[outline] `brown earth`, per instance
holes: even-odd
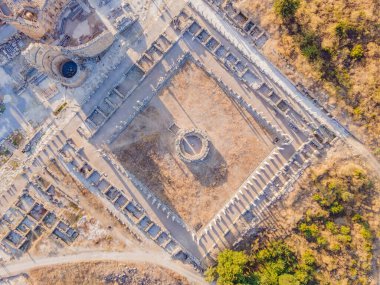
[[[269,137],[254,119],[229,98],[213,79],[209,78],[205,72],[192,63],[187,63],[179,74],[175,75],[167,88],[158,96],[154,98],[147,109],[139,115],[119,138],[112,144],[111,148],[123,165],[152,191],[167,203],[190,225],[197,230],[207,223],[235,192],[242,183],[262,160],[269,154],[273,147]],[[210,153],[205,161],[196,163],[185,163],[175,154],[174,143],[176,138],[175,133],[177,128],[182,129],[197,128],[206,132],[211,142]],[[176,126],[172,131],[168,129],[174,122]]]
[[[45,267],[30,271],[28,280],[30,284],[47,285],[53,284],[60,285],[80,285],[115,284],[122,284],[135,285],[139,284],[152,285],[182,285],[189,284],[187,280],[175,273],[152,264],[123,264],[115,262],[102,262],[86,262],[75,264],[69,264],[57,266]]]

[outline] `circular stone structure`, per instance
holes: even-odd
[[[210,143],[206,133],[200,130],[196,129],[192,129],[188,130],[183,130],[179,132],[175,141],[175,146],[176,152],[180,159],[186,162],[199,162],[205,160],[209,152],[210,148]]]
[[[71,78],[75,76],[78,70],[78,65],[74,61],[70,60],[68,61],[67,61],[62,64],[61,71],[62,76],[66,78]]]

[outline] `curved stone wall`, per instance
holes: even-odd
[[[175,150],[180,159],[188,163],[204,161],[207,157],[209,153],[210,147],[210,142],[205,132],[198,129],[192,129],[188,130],[183,130],[179,132],[175,141]]]
[[[99,35],[92,40],[84,44],[78,46],[72,47],[66,47],[62,48],[62,52],[67,55],[75,55],[81,57],[94,57],[98,55],[110,47],[114,41],[114,36],[111,32],[107,31],[104,31]]]

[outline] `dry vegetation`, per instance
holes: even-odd
[[[182,285],[189,284],[187,280],[175,273],[161,267],[150,264],[124,264],[113,262],[102,262],[85,262],[77,264],[71,264],[40,268],[30,271],[28,280],[31,284],[48,285],[53,284],[60,285],[80,285],[115,284],[122,284],[135,285],[139,284],[152,285],[165,285],[169,284],[176,285]]]
[[[240,250],[246,250],[250,257],[247,265],[252,278],[261,280],[262,284],[278,284],[278,277],[285,274],[284,278],[295,278],[301,283],[288,283],[292,284],[334,284],[378,284],[378,271],[380,263],[379,255],[380,213],[380,182],[372,169],[367,169],[361,157],[353,155],[342,143],[326,158],[308,170],[296,188],[287,199],[281,201],[271,210],[262,226],[262,232],[250,240],[246,240],[236,248]],[[306,258],[314,261],[309,264],[305,262]],[[291,259],[284,258],[288,253]]]
[[[186,222],[197,230],[210,220],[254,169],[269,153],[273,146],[269,138],[252,117],[234,103],[213,80],[207,76],[205,72],[192,63],[188,63],[179,74],[174,77],[170,85],[164,90],[160,96],[153,99],[150,105],[142,114],[138,116],[121,136],[112,144],[112,149],[129,171],[175,210]],[[198,163],[184,163],[177,155],[174,148],[176,135],[167,129],[174,122],[181,129],[197,128],[206,132],[212,145],[206,160]]]
[[[380,156],[380,82],[379,78],[380,64],[380,21],[379,16],[380,2],[376,0],[302,0],[294,18],[283,20],[275,12],[273,8],[274,0],[257,1],[253,0],[239,0],[236,5],[249,14],[270,34],[271,38],[264,47],[263,53],[267,56],[295,82],[299,82],[306,86],[318,96],[322,102],[327,102],[336,109],[332,112],[366,141],[376,155]],[[326,90],[329,96],[324,96]]]

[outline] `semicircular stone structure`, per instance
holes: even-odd
[[[87,73],[85,69],[81,68],[80,64],[74,59],[67,56],[62,53],[58,47],[53,47],[48,45],[40,44],[31,44],[23,53],[24,56],[28,63],[35,67],[40,71],[45,73],[50,77],[58,81],[64,85],[70,87],[78,87],[84,82],[87,77]]]

